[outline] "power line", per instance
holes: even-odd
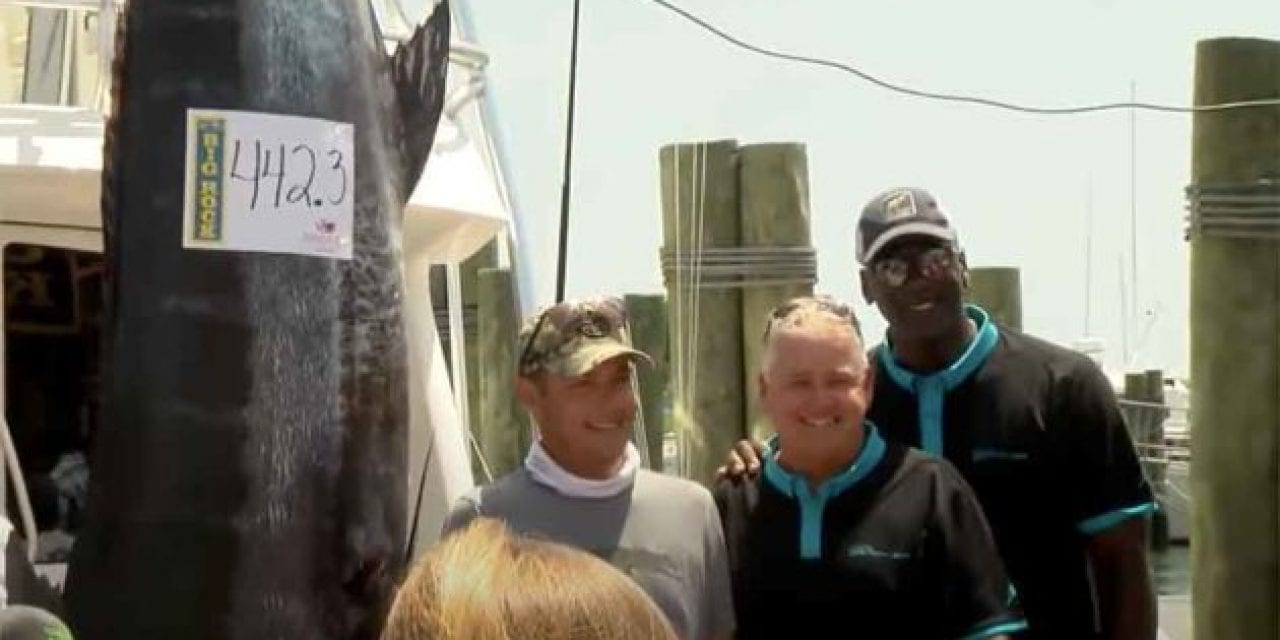
[[[830,60],[782,52],[749,43],[724,31],[692,13],[665,0],[649,0],[726,41],[738,47],[767,57],[838,70],[854,75],[870,83],[895,92],[928,99],[979,105],[1020,112],[1047,115],[1066,115],[1126,109],[1130,109],[1172,113],[1198,113],[1267,106],[1280,106],[1280,98],[1265,99],[1186,107],[1133,101],[1071,107],[1029,107],[987,98],[923,91],[887,82],[848,64]]]

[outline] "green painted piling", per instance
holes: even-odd
[[[1280,241],[1191,234],[1190,241],[1190,329],[1193,528],[1191,541],[1194,636],[1204,639],[1273,640],[1280,635],[1280,435]],[[1198,185],[1243,184],[1280,176],[1280,106],[1195,113],[1192,128],[1192,181]],[[1280,42],[1254,39],[1229,38],[1200,41],[1196,49],[1194,104],[1201,105],[1280,97]]]
[[[745,435],[742,365],[742,293],[738,288],[700,289],[695,269],[684,269],[667,275],[671,368],[672,418],[681,443],[682,475],[709,485],[714,479],[714,472],[734,443]],[[659,153],[664,249],[688,252],[703,247],[739,247],[740,231],[737,143],[732,140],[662,146]]]
[[[806,148],[802,143],[744,145],[739,151],[739,174],[741,217],[741,247],[811,247],[808,169]],[[789,298],[813,294],[813,283],[789,283],[765,286],[747,286],[742,289],[743,325],[743,386],[746,402],[746,418],[751,436],[762,440],[773,432],[760,412],[757,379],[762,351],[762,337],[771,309]]]
[[[624,297],[628,314],[632,344],[638,349],[650,355],[653,360],[653,366],[641,364],[636,367],[644,429],[644,439],[651,469],[663,472],[663,437],[666,429],[665,410],[669,377],[667,305],[664,295],[645,295],[631,294]]]
[[[985,309],[998,324],[1018,331],[1022,331],[1022,314],[1020,272],[1017,268],[1007,267],[976,267],[969,270],[969,285],[967,291],[967,299]]]
[[[475,285],[477,301],[479,384],[478,393],[480,404],[476,426],[480,447],[495,479],[522,465],[530,441],[529,422],[525,411],[518,402],[514,390],[518,334],[520,321],[515,297],[514,280],[510,270],[501,268],[483,268],[478,270]]]

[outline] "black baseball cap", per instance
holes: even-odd
[[[932,194],[921,188],[908,187],[893,189],[880,193],[864,207],[857,225],[856,258],[859,263],[866,265],[874,260],[877,253],[893,240],[905,236],[920,235],[938,238],[958,247],[958,235],[945,211]]]

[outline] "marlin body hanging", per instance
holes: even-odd
[[[407,363],[402,313],[400,218],[427,161],[442,110],[450,31],[448,2],[440,1],[412,39],[388,57],[368,0],[129,0],[124,10],[114,67],[113,106],[107,125],[102,194],[107,270],[102,426],[93,443],[91,503],[71,559],[66,597],[70,621],[78,637],[93,639],[375,639],[402,568],[406,532]],[[341,175],[341,188],[315,195],[315,205],[350,197],[348,259],[283,252],[202,250],[185,246],[189,113],[201,108],[275,115],[343,124],[351,130],[351,157],[322,156],[312,164]],[[314,197],[305,183],[272,190],[264,179],[262,198]],[[333,232],[332,222],[320,221],[316,234]],[[220,161],[242,162],[228,149]]]

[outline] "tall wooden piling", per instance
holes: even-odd
[[[1017,268],[1007,267],[977,267],[969,270],[969,284],[967,292],[967,300],[985,309],[998,324],[1018,331],[1022,331],[1022,314],[1020,273]]]
[[[808,172],[806,149],[801,143],[744,145],[739,151],[740,172],[741,247],[767,250],[780,247],[809,249],[811,245]],[[760,413],[757,379],[762,351],[762,337],[770,309],[792,297],[813,294],[812,276],[803,269],[785,271],[776,268],[782,264],[801,265],[811,260],[811,254],[802,254],[805,258],[782,261],[777,258],[757,258],[759,266],[774,267],[763,269],[742,288],[743,370],[747,425],[752,436],[760,440],[773,431]]]
[[[650,468],[659,471],[663,471],[663,439],[666,428],[666,405],[669,376],[667,305],[663,295],[625,295],[625,303],[628,313],[632,343],[634,347],[650,355],[654,365],[639,364],[636,368],[644,430],[644,439]]]
[[[1280,394],[1280,218],[1280,105],[1195,113],[1192,130],[1192,186],[1187,190],[1190,202],[1190,327],[1192,471],[1192,588],[1195,637],[1209,639],[1271,640],[1280,637]],[[1199,41],[1196,51],[1194,104],[1206,105],[1280,97],[1280,41],[1230,38]]]
[[[689,260],[705,249],[739,247],[740,239],[737,144],[732,140],[670,145],[660,149],[659,160],[663,215],[664,249],[680,264],[664,271],[668,294],[673,426],[681,439],[682,475],[708,485],[714,480],[714,472],[734,443],[744,436],[744,395],[742,369],[742,294],[738,288],[707,288],[699,278],[700,270]]]
[[[513,274],[506,268],[482,268],[477,273],[476,283],[480,382],[478,392],[480,407],[476,424],[480,447],[495,478],[515,469],[521,465],[531,439],[527,414],[517,401],[514,391],[518,334],[520,322],[515,295]]]

